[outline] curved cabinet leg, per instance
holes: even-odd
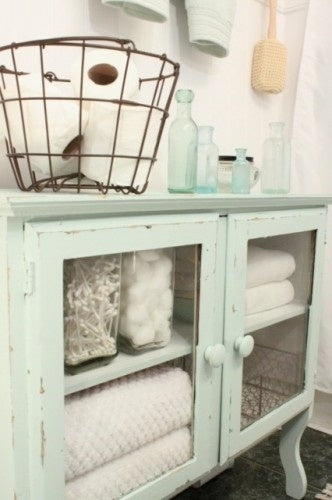
[[[306,475],[300,456],[300,440],[309,420],[309,408],[285,424],[282,429],[279,448],[280,456],[286,477],[286,493],[291,497],[297,499],[301,499],[306,495],[307,483]]]

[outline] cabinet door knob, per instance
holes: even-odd
[[[225,347],[221,344],[216,344],[212,346],[208,346],[206,350],[205,349],[204,357],[207,362],[211,367],[216,368],[221,366],[224,360],[225,356]]]
[[[248,357],[252,352],[254,347],[254,338],[250,335],[246,335],[243,337],[241,336],[236,339],[234,344],[234,348],[237,352],[242,358]]]

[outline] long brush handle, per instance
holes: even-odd
[[[268,35],[268,39],[276,39],[276,27],[277,7],[277,0],[270,0],[270,11],[269,20]]]

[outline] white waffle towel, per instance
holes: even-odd
[[[152,21],[157,22],[164,22],[168,20],[169,16],[169,0],[102,0],[102,3],[109,6],[119,7],[123,7],[126,13],[144,20]]]
[[[67,483],[66,486],[66,500],[114,500],[122,497],[131,491],[177,467],[190,459],[191,455],[191,437],[189,428],[185,427],[172,432],[161,438],[119,458]]]
[[[231,35],[236,6],[236,0],[186,0],[185,4],[188,16],[189,36],[190,42],[196,45],[202,51],[217,57],[224,57],[228,55]]]
[[[174,430],[179,429],[189,424],[191,420],[192,402],[192,395],[190,378],[187,373],[179,368],[160,366],[133,374],[105,384],[94,387],[67,397],[65,407],[65,456],[66,480],[72,479],[137,449],[165,435]],[[87,498],[79,496],[75,498]]]

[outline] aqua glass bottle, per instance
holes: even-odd
[[[198,129],[198,141],[197,164],[197,183],[196,192],[201,193],[216,193],[218,184],[218,154],[219,156],[218,148],[212,141],[213,131],[213,127],[207,126],[200,126]]]
[[[237,194],[250,194],[250,165],[246,158],[246,149],[242,148],[236,148],[236,159],[233,163],[232,168],[232,193]]]
[[[175,97],[178,104],[176,118],[170,126],[169,135],[168,179],[168,191],[172,193],[194,193],[196,186],[197,147],[198,135],[197,127],[191,116],[191,104],[194,98],[194,94],[192,90],[187,89],[177,90]]]
[[[269,124],[270,128],[270,137],[265,140],[263,146],[261,177],[261,192],[269,194],[287,194],[290,190],[290,146],[289,142],[285,140],[283,132],[284,130],[284,123],[280,122],[273,122]]]

